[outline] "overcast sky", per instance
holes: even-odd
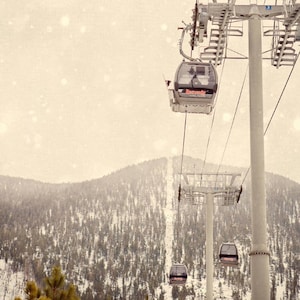
[[[98,178],[126,166],[151,159],[181,154],[184,114],[171,112],[164,78],[173,80],[176,69],[182,59],[178,50],[178,42],[181,32],[176,29],[182,25],[181,21],[190,22],[194,1],[168,0],[112,0],[14,0],[8,1],[0,0],[0,174],[34,179],[49,182],[72,182]],[[300,63],[298,61],[265,139],[265,159],[266,171],[280,174],[300,182],[300,85]],[[206,161],[220,163],[233,115],[242,87],[243,79],[247,71],[247,60],[226,60],[224,64],[218,67],[220,86],[213,127]],[[248,167],[250,163],[248,76],[223,162],[231,165]],[[278,69],[271,66],[269,60],[263,60],[264,82],[264,115],[266,125],[281,94],[291,68],[286,66]],[[189,114],[186,138],[185,154],[204,159],[212,116]],[[247,55],[247,24],[244,23],[244,37],[229,38],[229,48]],[[264,37],[264,50],[269,50],[271,43],[270,38]],[[236,1],[242,5],[248,1]],[[299,42],[295,47],[299,52]]]

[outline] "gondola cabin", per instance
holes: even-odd
[[[214,106],[214,101],[216,96],[218,83],[217,82],[217,75],[215,67],[211,64],[197,61],[187,62],[183,61],[179,66],[175,75],[174,84],[174,89],[169,89],[170,105],[174,112],[191,113],[197,113],[210,114]]]
[[[183,264],[173,264],[171,267],[169,275],[169,283],[172,285],[179,284],[185,284],[187,280],[187,267]]]
[[[238,251],[236,245],[233,243],[223,243],[220,248],[219,257],[220,263],[224,266],[233,266],[238,265]]]

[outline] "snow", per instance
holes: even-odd
[[[150,282],[142,280],[138,281],[138,288],[153,293],[152,297],[156,299],[164,293],[164,299],[171,299],[174,292],[173,286],[168,285],[168,273],[174,261],[175,256],[173,245],[177,238],[174,229],[177,219],[178,210],[176,182],[173,177],[176,171],[172,159],[168,159],[167,168],[161,173],[164,179],[162,185],[158,185],[157,190],[161,196],[159,207],[153,189],[148,186],[149,180],[143,181],[136,185],[124,182],[124,196],[121,203],[128,211],[129,205],[133,202],[136,206],[142,198],[146,197],[147,206],[163,213],[165,218],[160,218],[160,224],[166,225],[164,229],[159,227],[160,238],[158,239],[161,246],[159,257],[160,264],[165,257],[165,265],[161,264],[160,275],[165,275],[157,285],[154,294]],[[251,290],[249,258],[251,236],[249,232],[243,236],[231,235],[238,248],[240,256],[240,265],[235,268],[231,267],[225,268],[216,263],[214,267],[214,279],[213,286],[215,299],[232,299],[234,291],[244,300],[251,299]],[[287,299],[291,290],[291,278],[295,278],[297,254],[291,251],[292,245],[289,232],[285,226],[283,235],[279,226],[272,227],[272,221],[269,227],[271,256],[270,261],[270,287],[276,287],[276,300]],[[120,246],[118,239],[111,240],[109,235],[103,237],[103,242],[107,243],[108,259],[100,256],[97,247],[100,235],[91,234],[89,241],[90,245],[89,250],[80,244],[84,236],[88,231],[74,230],[73,234],[77,239],[76,247],[78,254],[84,258],[85,264],[79,262],[73,270],[68,274],[68,278],[76,284],[80,292],[85,292],[87,287],[94,289],[93,281],[86,276],[89,266],[103,261],[104,269],[113,270],[120,266],[120,261],[136,261],[136,252],[127,249],[127,256],[121,251],[122,260],[114,260],[114,246]],[[16,268],[17,262],[1,260],[0,262],[0,300],[12,299],[19,295],[24,298],[23,290],[27,280],[33,272],[28,264]],[[179,287],[179,292],[186,288],[190,295],[184,299],[205,299],[206,288],[205,267],[205,255],[196,256],[188,262],[188,252],[184,251],[181,262],[187,262],[189,269],[188,280],[184,287]],[[122,277],[122,270],[112,276],[107,272],[108,276],[103,276],[103,281],[106,286],[111,284],[133,289],[131,285],[145,270],[150,274],[149,278],[154,275],[153,269],[147,267],[150,260],[146,260],[150,251],[140,253],[140,261],[145,261],[133,272],[128,272],[128,279]],[[119,214],[118,206],[113,206],[109,211],[111,226],[117,228],[119,233],[134,230],[133,224],[144,224],[150,215],[148,211],[144,214]],[[91,212],[87,208],[85,217],[85,208],[71,206],[72,216],[70,216],[73,224],[85,229],[88,219],[95,220],[102,201],[95,201],[96,206],[91,206]],[[50,221],[46,219],[44,224],[40,224],[38,228],[40,235],[50,234],[55,245],[62,246],[62,240]],[[284,211],[292,211],[287,205],[295,203],[289,198],[290,192],[284,180],[284,189],[278,184],[268,192],[268,196],[273,193],[280,195],[284,194],[285,199],[283,207]],[[286,222],[295,226],[299,212],[299,202],[293,206],[293,213],[285,216]],[[223,218],[217,225],[223,227],[234,226],[232,221],[239,216],[235,211],[232,218]],[[35,251],[32,255],[33,260],[40,259],[43,254],[42,246],[33,245]],[[147,238],[138,240],[136,247],[147,251]],[[127,228],[125,224],[127,218],[139,219]],[[66,262],[61,253],[56,256],[63,268]],[[61,226],[64,233],[68,226],[66,218],[62,218]],[[194,231],[188,227],[184,234],[188,236],[196,236]],[[26,227],[26,237],[31,239],[33,231]],[[55,209],[46,209],[47,213],[54,218]],[[205,205],[197,207],[193,205],[192,209],[202,209],[205,215]],[[216,211],[220,215],[224,208],[217,206]],[[150,236],[157,237],[153,233],[154,229],[150,226],[151,232]],[[19,237],[14,236],[10,239],[18,241]],[[144,195],[137,187],[145,189]],[[248,201],[242,201],[239,205],[243,206]],[[205,241],[205,237],[200,243],[201,248]],[[216,231],[217,235],[222,235],[222,231]],[[49,259],[54,253],[50,249]],[[25,272],[19,272],[20,268],[24,268]],[[204,218],[201,212],[199,219]],[[156,245],[152,251],[158,250]],[[189,212],[182,209],[181,213]],[[95,221],[96,228],[100,225]],[[86,202],[90,198],[83,198]],[[121,243],[121,248],[126,246]],[[115,198],[111,196],[111,202]],[[280,242],[280,248],[276,244]],[[67,244],[69,250],[71,244]],[[47,270],[43,269],[46,275]],[[132,191],[136,188],[136,193]],[[198,248],[198,244],[193,249]],[[283,271],[278,270],[282,267]]]
[[[174,197],[173,180],[173,174],[172,159],[168,159],[167,172],[167,198],[166,205],[164,210],[166,221],[165,247],[166,252],[165,269],[165,274],[168,274],[172,265],[172,246],[174,237],[173,230],[173,221],[174,217],[173,202]],[[166,292],[166,296],[171,299],[172,292],[172,288],[167,282],[163,287],[164,291]]]
[[[24,292],[25,274],[22,272],[13,272],[12,267],[12,261],[7,261],[6,263],[4,259],[0,259],[0,299],[3,300],[11,300],[13,296],[14,297],[17,296],[24,297]]]

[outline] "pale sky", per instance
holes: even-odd
[[[180,0],[130,0],[126,1],[92,0],[14,0],[8,1],[0,0],[0,116],[0,174],[39,180],[46,182],[72,182],[98,178],[121,168],[150,159],[180,155],[182,146],[184,114],[171,112],[164,78],[173,80],[176,69],[182,59],[177,48],[181,32],[177,27],[182,26],[182,20],[189,24],[195,0],[184,1]],[[266,171],[276,173],[300,182],[300,89],[299,85],[300,63],[298,61],[265,139],[265,161]],[[222,155],[234,111],[242,86],[243,78],[247,69],[247,60],[228,60],[216,69],[219,74],[219,94],[216,107],[215,120],[208,149],[207,162],[219,163]],[[249,110],[248,81],[247,79],[223,163],[238,166],[248,167],[250,163],[249,128]],[[263,60],[264,82],[264,117],[267,124],[292,67],[275,68],[271,66],[269,60]],[[185,154],[197,158],[204,158],[212,115],[188,115]],[[247,27],[243,37],[229,39],[229,48],[247,55]],[[263,37],[264,50],[269,50],[271,43],[270,38]],[[248,1],[237,1],[238,4],[248,4]],[[294,48],[299,52],[299,42]]]

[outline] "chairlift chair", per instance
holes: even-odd
[[[233,243],[223,243],[220,248],[219,254],[219,258],[220,262],[223,266],[234,266],[238,265],[238,251],[236,245]]]
[[[193,61],[189,62],[183,61],[179,66],[176,72],[174,82],[174,89],[169,89],[170,105],[174,112],[191,113],[198,113],[209,114],[212,112],[217,91],[218,83],[216,68],[210,63],[205,63],[197,61]]]
[[[181,285],[186,283],[187,279],[187,267],[183,264],[173,264],[171,267],[169,275],[169,283],[172,285]]]

